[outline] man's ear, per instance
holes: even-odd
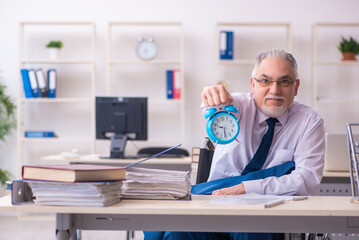
[[[252,87],[251,91],[252,91],[253,94],[254,92],[254,87],[255,83],[253,78],[251,76],[250,81],[250,83]]]
[[[295,96],[297,96],[298,89],[300,84],[300,80],[298,78],[297,81],[295,83]]]

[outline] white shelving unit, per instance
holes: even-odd
[[[168,146],[172,143],[184,142],[185,117],[184,100],[185,96],[184,67],[184,36],[182,23],[178,22],[109,22],[108,26],[107,63],[107,94],[111,96],[127,96],[131,97],[144,96],[148,96],[148,143],[136,142],[136,144],[153,145],[161,145]],[[153,60],[142,60],[138,58],[135,51],[138,37],[153,37],[158,48],[158,54]],[[171,69],[179,69],[181,73],[180,77],[181,99],[167,99],[166,92],[166,70]]]
[[[38,162],[41,157],[51,154],[59,154],[58,150],[51,151],[54,145],[56,146],[68,144],[75,148],[77,143],[85,144],[87,149],[88,153],[93,153],[95,148],[95,105],[94,98],[95,94],[96,58],[96,31],[95,24],[90,22],[20,22],[19,47],[19,69],[24,68],[43,68],[46,75],[46,70],[54,67],[57,71],[57,89],[56,98],[25,98],[21,74],[19,74],[19,81],[17,109],[18,168],[20,172],[22,164]],[[56,60],[52,60],[48,59],[45,46],[49,40],[61,40],[64,44],[62,51],[63,56]],[[58,134],[58,138],[25,138],[24,134],[26,130],[51,130]],[[88,122],[84,127],[87,135],[80,134],[77,130],[84,126],[71,124],[76,122],[76,111],[87,116]],[[31,153],[31,145],[37,145],[35,157]],[[57,122],[57,125],[52,125],[51,122]],[[61,129],[56,129],[59,124]],[[55,116],[58,112],[61,116]],[[44,151],[43,155],[40,151]]]
[[[359,63],[356,61],[342,61],[340,52],[338,46],[342,36],[346,38],[351,36],[355,39],[359,40],[359,23],[316,23],[312,25],[312,49],[311,53],[312,63],[312,70],[311,74],[312,82],[312,106],[321,114],[324,119],[326,130],[328,132],[345,132],[345,123],[350,122],[357,122],[358,118],[357,111],[357,107],[359,103],[359,98],[357,93],[359,88],[358,80],[359,74]]]
[[[274,48],[279,48],[291,52],[292,50],[291,25],[288,23],[252,23],[235,22],[231,23],[217,23],[215,35],[216,65],[215,70],[216,82],[220,81],[226,83],[231,91],[249,91],[250,89],[249,79],[254,65],[256,56],[263,51]],[[219,54],[219,34],[221,30],[234,31],[234,58],[231,60],[221,60]],[[243,85],[239,85],[235,82],[241,82],[245,82],[246,86],[243,90]]]

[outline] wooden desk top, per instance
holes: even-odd
[[[108,214],[147,215],[184,215],[189,216],[193,215],[202,216],[295,216],[352,216],[359,217],[359,204],[350,202],[351,197],[335,196],[311,196],[309,199],[300,201],[288,201],[283,204],[270,208],[265,208],[261,205],[221,204],[210,203],[218,196],[193,195],[191,201],[185,200],[123,200],[118,203],[108,207],[86,207],[40,206],[32,204],[20,205],[11,205],[10,195],[0,198],[0,212],[27,212],[50,213],[69,213]]]
[[[323,176],[324,177],[345,177],[349,178],[350,177],[350,173],[349,171],[341,172],[332,172],[324,171]]]

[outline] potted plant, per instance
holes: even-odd
[[[10,134],[12,129],[16,127],[15,114],[15,105],[12,101],[10,97],[5,92],[6,87],[3,83],[0,77],[0,139],[1,141],[5,141],[5,137]],[[10,172],[6,170],[0,168],[0,184],[1,186],[0,195],[3,195],[5,193],[6,185],[6,181],[9,181],[11,176]]]
[[[60,54],[60,50],[63,46],[63,44],[60,40],[56,41],[53,40],[49,42],[46,46],[49,50],[49,55],[50,59],[54,60],[59,58]]]
[[[355,54],[356,56],[359,52],[359,43],[351,37],[350,36],[349,40],[342,37],[342,39],[338,47],[338,49],[342,52],[343,58],[342,60],[356,60]]]

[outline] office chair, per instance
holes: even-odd
[[[207,137],[205,137],[202,142],[200,148],[199,158],[197,172],[196,180],[196,184],[207,182],[210,172],[212,161],[213,156],[215,149],[215,148],[211,140]],[[285,234],[285,239],[288,240],[330,240],[332,239],[330,234],[314,233],[289,233]]]
[[[209,175],[212,162],[212,160],[215,148],[213,144],[209,138],[205,137],[202,142],[200,148],[199,158],[197,171],[196,184],[207,182]]]

